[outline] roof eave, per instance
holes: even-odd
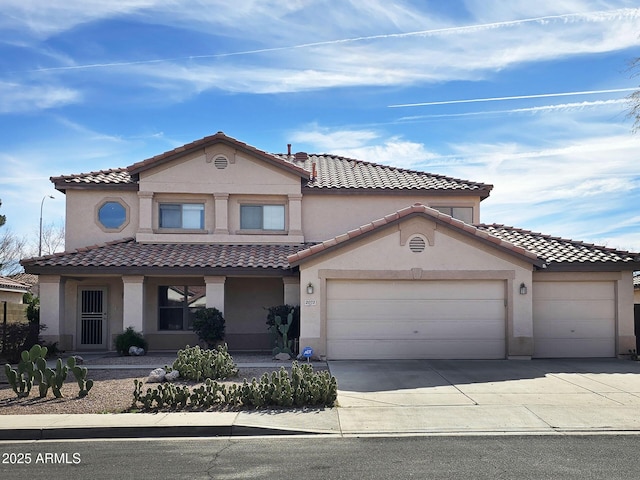
[[[292,276],[296,274],[296,270],[292,268],[260,267],[144,267],[133,266],[129,267],[61,266],[43,266],[24,264],[25,272],[40,275],[55,275],[66,276],[89,275],[109,276],[130,275],[159,276],[261,276],[273,277]]]
[[[315,194],[322,195],[341,195],[345,194],[354,195],[372,195],[407,196],[419,194],[424,195],[451,196],[465,196],[480,197],[481,201],[487,198],[490,194],[490,190],[446,189],[431,189],[409,188],[353,188],[331,187],[318,187],[303,185],[302,190],[303,194],[311,195]]]

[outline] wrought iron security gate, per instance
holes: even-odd
[[[106,348],[106,326],[107,321],[106,298],[106,289],[102,288],[84,288],[80,290],[79,306],[80,310],[79,315],[80,322],[79,343],[79,347],[88,348]]]

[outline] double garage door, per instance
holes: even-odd
[[[354,280],[328,280],[327,285],[327,354],[330,359],[415,359],[423,358],[470,359],[490,359],[505,358],[506,309],[505,304],[505,281],[490,280],[420,281]]]
[[[327,354],[330,359],[438,359],[497,359],[506,357],[505,342],[506,327],[505,282],[488,280],[448,281],[328,280],[327,285]],[[540,281],[533,284],[533,302],[534,358],[611,357],[616,356],[615,282],[548,282]]]

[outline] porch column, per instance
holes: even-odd
[[[302,194],[289,194],[288,197],[289,219],[289,228],[288,235],[302,235]]]
[[[42,336],[47,342],[60,342],[60,348],[72,348],[72,345],[62,345],[61,338],[64,331],[63,319],[64,293],[61,277],[56,275],[39,275],[40,302],[40,324],[47,327]]]
[[[217,193],[214,195],[215,201],[215,225],[214,234],[222,234],[229,235],[228,218],[228,202],[229,194],[221,193]]]
[[[139,204],[139,224],[138,233],[153,233],[153,192],[140,191],[138,192]]]
[[[132,276],[122,276],[123,286],[123,331],[130,326],[136,331],[144,334],[144,276]]]
[[[284,291],[284,299],[283,297],[284,304],[293,305],[300,305],[300,282],[299,278],[295,277],[283,277]]]
[[[204,278],[206,286],[206,304],[207,308],[217,308],[224,316],[224,311],[225,285],[226,277],[222,276],[205,276]]]

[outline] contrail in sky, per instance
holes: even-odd
[[[249,50],[234,52],[148,60],[99,63],[58,67],[48,67],[29,70],[29,72],[40,72],[87,69],[148,64],[187,60],[224,58],[226,57],[252,55],[266,53],[315,47],[359,42],[372,40],[417,37],[422,36],[426,37],[449,34],[473,32],[483,30],[514,26],[530,23],[538,23],[542,24],[552,21],[560,20],[566,23],[573,21],[605,21],[617,18],[640,18],[640,8],[625,8],[616,10],[544,16],[532,18],[475,25],[462,26],[391,34],[383,34],[300,44],[296,45]]]
[[[470,103],[489,102],[524,99],[545,98],[555,97],[584,95],[608,93],[628,92],[638,90],[638,88],[621,88],[617,89],[598,90],[542,94],[524,95],[519,96],[497,97],[442,101],[401,104],[389,105],[388,108],[397,108],[441,105],[457,104]]]

